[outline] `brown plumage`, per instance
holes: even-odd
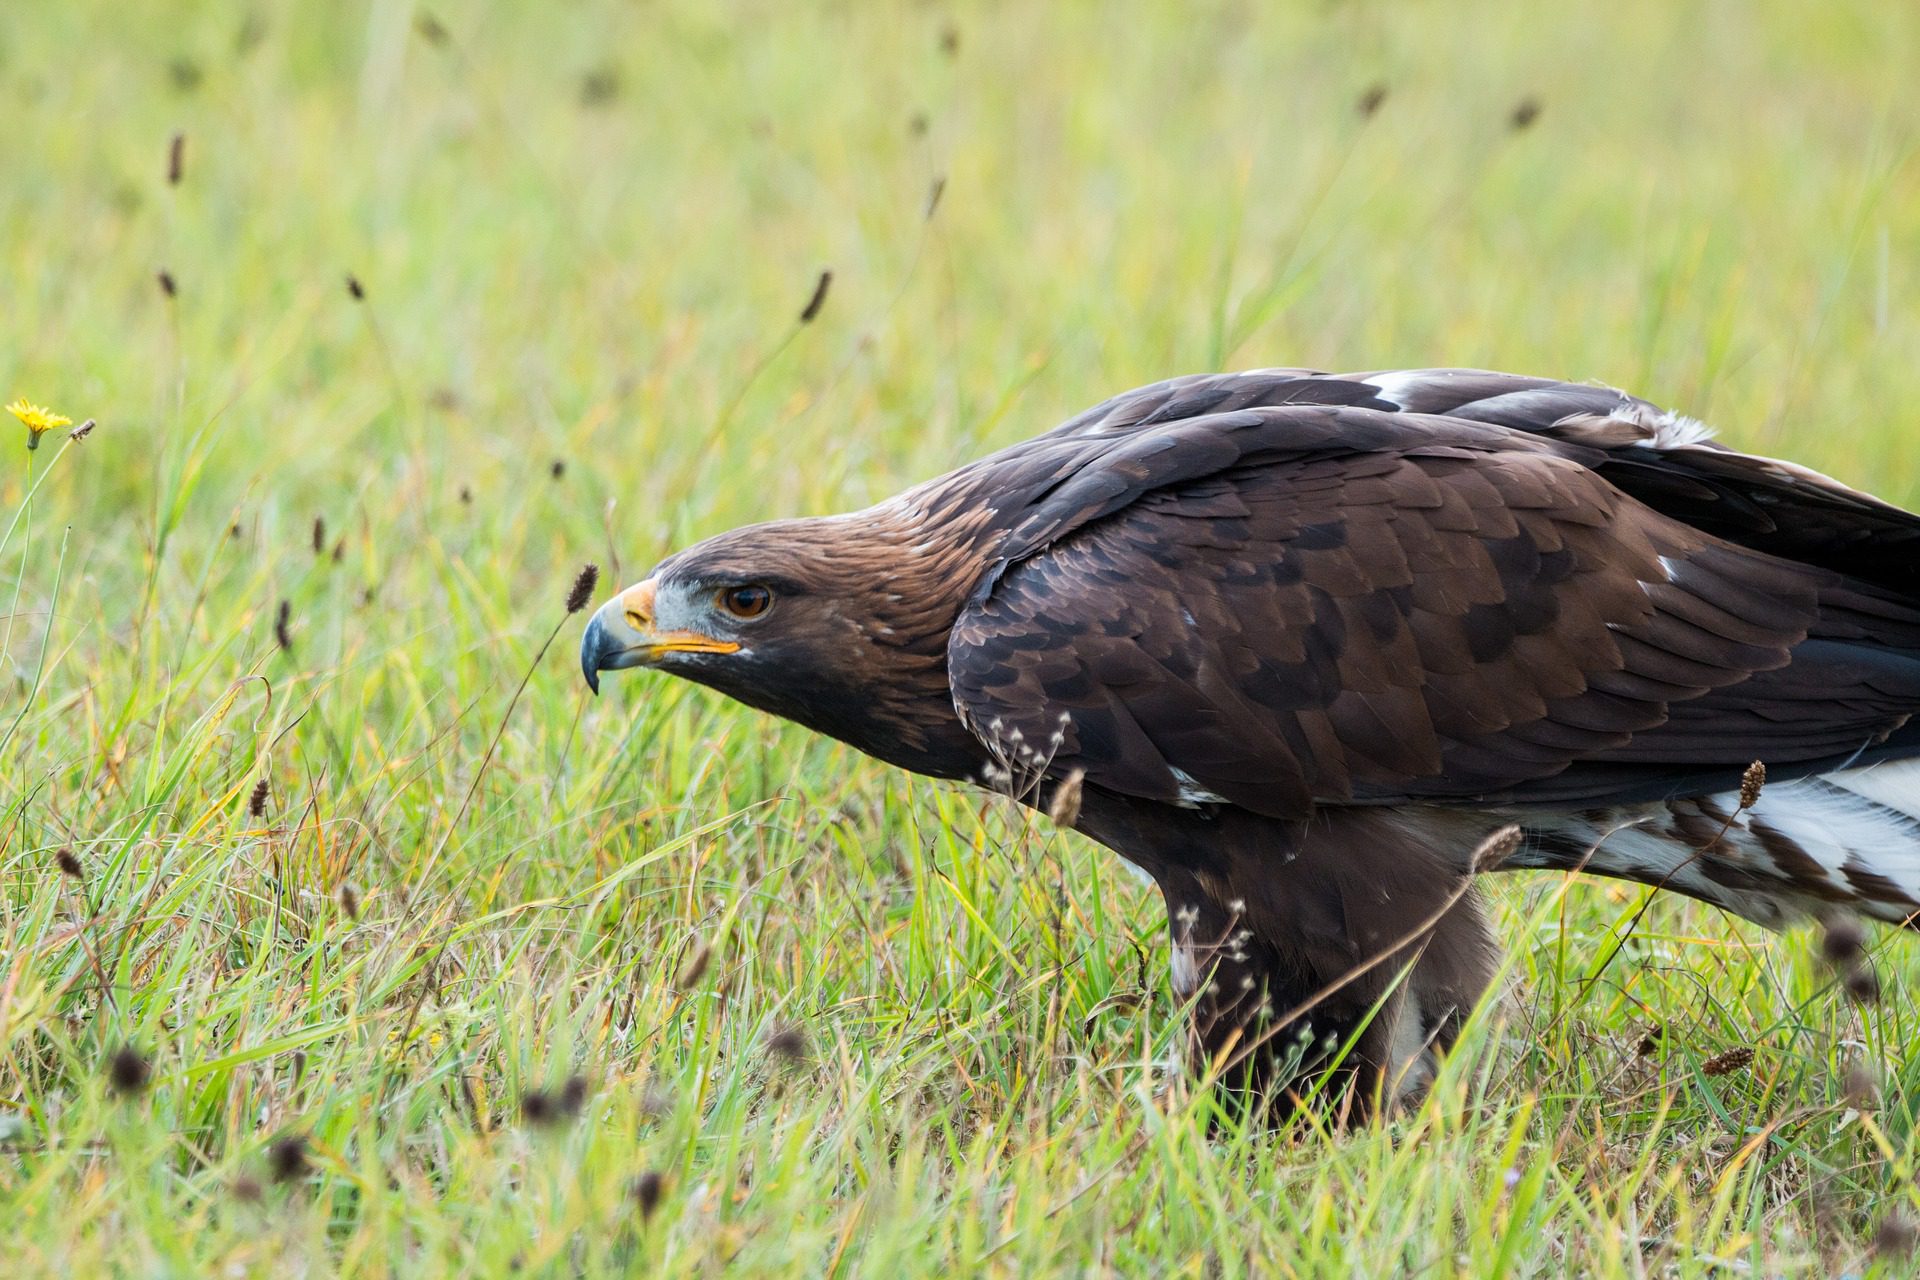
[[[1902,923],[1920,908],[1920,761],[1920,728],[1920,518],[1805,469],[1715,446],[1700,425],[1608,388],[1461,369],[1341,375],[1275,370],[1177,379],[1121,395],[1040,436],[850,515],[752,525],[678,553],[596,613],[583,640],[584,673],[645,663],[688,677],[918,773],[986,782],[1072,824],[1151,874],[1172,916],[1176,989],[1194,1005],[1196,1049],[1237,1082],[1280,1092],[1354,1035],[1345,1068],[1367,1087],[1415,1085],[1486,985],[1492,951],[1468,886],[1483,839],[1510,822],[1522,831],[1479,865],[1588,869],[1681,891],[1768,924],[1855,911]],[[1741,781],[1756,758],[1766,763],[1764,791]],[[1053,804],[1064,782],[1078,804]]]

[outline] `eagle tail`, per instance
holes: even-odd
[[[1882,762],[1766,785],[1753,805],[1743,807],[1738,791],[1647,803],[1525,817],[1526,845],[1507,865],[1587,870],[1688,894],[1770,927],[1782,927],[1801,919],[1853,912],[1912,928],[1920,926],[1920,758]]]

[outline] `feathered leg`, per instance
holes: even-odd
[[[1494,953],[1484,921],[1454,860],[1430,848],[1382,814],[1348,809],[1306,824],[1284,824],[1236,811],[1174,811],[1101,796],[1084,804],[1079,827],[1153,874],[1169,906],[1175,993],[1191,1003],[1193,1066],[1239,1096],[1284,1118],[1324,1075],[1317,1097],[1367,1113],[1376,1103],[1416,1093],[1429,1079],[1434,1055],[1448,1050],[1490,978]]]

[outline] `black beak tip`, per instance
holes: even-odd
[[[582,637],[580,656],[582,674],[589,689],[596,697],[599,692],[599,659],[602,637],[602,624],[597,614],[587,624]]]

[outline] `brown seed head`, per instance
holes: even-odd
[[[1523,837],[1522,828],[1513,824],[1509,824],[1488,835],[1474,851],[1470,858],[1470,866],[1475,874],[1491,872],[1503,865],[1520,847]]]
[[[570,588],[565,601],[567,614],[574,614],[584,609],[591,599],[598,581],[599,569],[596,563],[589,562],[580,569]]]
[[[291,606],[289,601],[284,599],[279,602],[274,629],[275,638],[281,650],[290,652],[293,647],[290,632]]]
[[[675,981],[675,987],[684,991],[699,983],[707,971],[711,960],[711,947],[702,941],[697,947],[693,954],[682,968]]]
[[[1886,1215],[1876,1227],[1872,1247],[1875,1255],[1886,1258],[1904,1258],[1911,1254],[1920,1240],[1920,1230],[1909,1216],[1897,1210]]]
[[[326,538],[326,526],[324,516],[316,515],[313,521],[311,532],[312,551],[317,555],[324,551]]]
[[[360,903],[356,892],[350,883],[343,882],[340,886],[339,893],[339,900],[342,911],[352,921],[358,921],[360,909]]]
[[[307,1141],[302,1135],[288,1135],[275,1140],[268,1149],[267,1160],[272,1179],[276,1184],[298,1180],[310,1170]]]
[[[799,323],[803,325],[809,324],[817,317],[825,303],[834,273],[829,269],[823,269],[819,275],[812,293],[798,318]]]
[[[1763,761],[1754,760],[1743,773],[1739,794],[1740,808],[1749,810],[1757,803],[1766,781],[1767,771]]]
[[[123,1045],[110,1056],[107,1066],[107,1073],[110,1084],[114,1092],[122,1096],[134,1096],[144,1091],[150,1082],[152,1070],[150,1061],[132,1045]]]
[[[1856,917],[1842,916],[1829,920],[1824,928],[1821,940],[1821,951],[1824,958],[1830,963],[1841,966],[1850,965],[1864,953],[1866,939],[1864,929]]]
[[[56,865],[62,874],[74,880],[83,880],[85,876],[84,866],[70,846],[63,846],[55,855]]]
[[[270,789],[267,778],[261,778],[253,788],[249,798],[248,811],[250,816],[257,819],[264,816]]]
[[[947,180],[945,176],[941,176],[934,179],[930,187],[924,211],[924,218],[930,220],[934,215],[938,208],[945,191]]]
[[[1542,110],[1542,105],[1537,97],[1529,96],[1520,100],[1512,110],[1509,119],[1510,127],[1517,132],[1526,130],[1536,122]]]
[[[1055,826],[1065,830],[1073,829],[1080,814],[1083,800],[1085,769],[1075,768],[1057,786],[1048,808],[1048,816]]]
[[[184,132],[175,132],[171,137],[168,153],[167,178],[168,184],[177,186],[181,181],[184,173],[184,156],[186,139]]]
[[[1746,1068],[1752,1061],[1755,1055],[1751,1046],[1736,1046],[1708,1059],[1701,1064],[1702,1074],[1712,1077],[1723,1076]]]
[[[1370,119],[1377,113],[1387,98],[1390,87],[1384,82],[1376,82],[1363,91],[1356,102],[1355,109],[1362,119]]]
[[[806,1061],[809,1053],[808,1042],[804,1031],[797,1023],[787,1023],[776,1026],[769,1034],[766,1041],[766,1048],[769,1054],[789,1065],[797,1065]]]
[[[1878,1080],[1873,1070],[1863,1063],[1857,1061],[1849,1066],[1843,1077],[1842,1086],[1843,1096],[1848,1104],[1859,1110],[1871,1110],[1880,1106],[1881,1094]]]
[[[557,1101],[561,1113],[569,1117],[576,1116],[581,1112],[588,1097],[588,1083],[583,1075],[574,1074],[565,1081],[559,1093]]]
[[[1644,1058],[1650,1057],[1658,1051],[1665,1036],[1665,1026],[1657,1023],[1649,1026],[1636,1047],[1637,1056]]]
[[[1863,963],[1852,968],[1843,976],[1842,984],[1849,997],[1859,1004],[1870,1005],[1877,1003],[1881,993],[1880,981],[1871,965]]]
[[[564,459],[556,459],[551,462],[549,469],[550,477],[555,480],[563,479],[568,465]]]
[[[262,1198],[263,1189],[258,1180],[248,1175],[242,1174],[234,1178],[230,1189],[235,1198],[245,1203],[256,1203]]]
[[[530,1125],[536,1128],[546,1128],[557,1122],[562,1112],[554,1098],[542,1090],[532,1090],[524,1093],[520,1101],[522,1117]]]
[[[163,268],[156,271],[156,280],[165,297],[171,299],[177,297],[177,282],[169,270]]]
[[[365,301],[366,293],[362,284],[355,275],[350,273],[345,276],[345,282],[350,298],[356,302]]]
[[[417,33],[429,43],[437,46],[446,44],[450,37],[447,30],[433,13],[421,10],[415,17],[414,26]]]
[[[665,1184],[664,1176],[658,1171],[650,1170],[635,1176],[629,1191],[643,1222],[649,1220],[657,1208],[664,1194]]]

